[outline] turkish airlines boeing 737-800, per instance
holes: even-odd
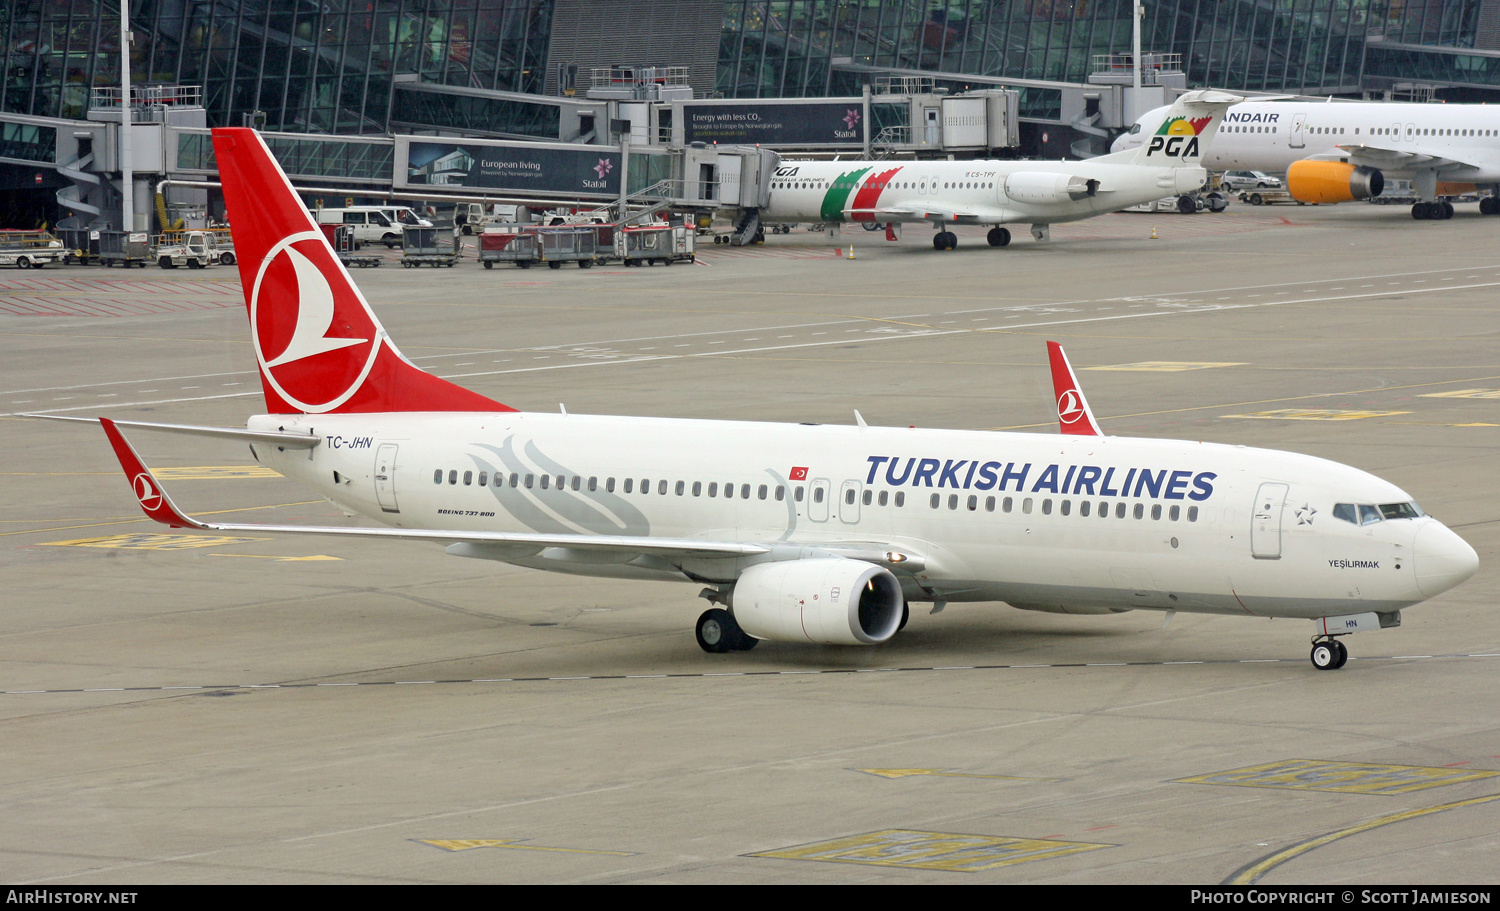
[[[421,371],[401,355],[311,219],[257,132],[220,128],[213,139],[236,244],[267,409],[243,430],[100,420],[145,513],[166,525],[204,530],[416,540],[444,545],[451,554],[575,574],[691,582],[715,605],[698,619],[698,641],[711,653],[750,648],[760,639],[854,645],[886,642],[902,627],[909,602],[1005,601],[1021,609],[1096,615],[1138,609],[1309,619],[1316,624],[1312,661],[1320,668],[1339,667],[1348,655],[1338,636],[1399,624],[1400,610],[1446,591],[1476,571],[1476,552],[1395,486],[1349,466],[1298,454],[1215,444],[1102,436],[1061,350],[1049,343],[1062,435],[760,423],[522,413]],[[128,427],[184,432],[247,442],[258,461],[386,527],[314,527],[205,522],[180,512],[122,435]]]
[[[1210,170],[1247,169],[1286,173],[1288,190],[1299,202],[1338,203],[1381,196],[1387,179],[1409,179],[1421,200],[1412,206],[1412,217],[1421,220],[1443,220],[1453,217],[1453,206],[1441,197],[1461,195],[1482,187],[1489,193],[1480,202],[1480,214],[1500,214],[1500,109],[1479,104],[1247,101],[1235,105],[1226,116],[1212,149],[1203,158]],[[1112,147],[1118,155],[1141,146],[1172,112],[1164,106],[1145,113]]]
[[[1085,161],[784,161],[774,173],[769,206],[760,213],[762,222],[810,221],[831,224],[850,222],[886,226],[886,238],[896,241],[900,223],[930,223],[939,230],[933,241],[936,250],[953,249],[958,241],[949,225],[994,225],[987,237],[991,246],[1008,246],[1010,234],[1004,223],[1031,223],[1035,239],[1047,239],[1049,224],[1080,220],[1200,189],[1208,178],[1199,161],[1229,107],[1241,97],[1214,91],[1192,91],[1180,96],[1144,147]]]

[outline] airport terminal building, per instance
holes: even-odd
[[[264,112],[266,129],[291,132],[387,133],[415,123],[441,130],[444,116],[468,121],[487,104],[461,95],[491,91],[559,95],[575,92],[574,76],[596,66],[635,64],[687,66],[695,95],[734,98],[856,95],[873,74],[923,73],[957,86],[1014,79],[1084,82],[1096,55],[1127,53],[1131,44],[1131,3],[1124,0],[471,0],[136,0],[130,5],[132,82],[201,86],[209,125],[239,125],[250,112]],[[1500,0],[1267,0],[1212,3],[1165,0],[1146,5],[1142,47],[1180,56],[1188,85],[1303,94],[1359,95],[1411,84],[1439,87],[1441,97],[1500,100]],[[0,6],[0,98],[3,112],[68,119],[85,117],[91,88],[120,83],[119,0],[12,0]],[[1023,93],[1023,113],[1045,114],[1045,92],[1029,102]],[[414,86],[449,86],[459,94],[409,91]]]

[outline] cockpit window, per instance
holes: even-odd
[[[1376,506],[1362,504],[1359,506],[1360,520],[1359,524],[1364,525],[1370,524],[1381,521],[1382,517],[1380,511]]]
[[[1421,517],[1425,515],[1417,504],[1413,502],[1405,502],[1403,503],[1381,504],[1379,508],[1385,519],[1412,519]]]
[[[1140,133],[1142,128],[1141,123],[1134,123],[1129,131],[1129,135],[1135,135]]]
[[[1340,503],[1335,505],[1333,509],[1334,518],[1360,525],[1369,525],[1384,520],[1415,519],[1426,515],[1415,502],[1407,502],[1376,505]]]
[[[1335,518],[1354,524],[1358,524],[1357,508],[1352,504],[1346,503],[1340,503],[1335,505],[1333,512]]]

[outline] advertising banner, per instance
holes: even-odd
[[[738,145],[793,146],[831,145],[848,146],[862,144],[865,129],[862,98],[828,100],[806,103],[718,102],[683,104],[684,141]]]
[[[525,193],[572,195],[618,195],[620,187],[620,152],[600,147],[562,147],[531,143],[491,143],[479,141],[433,141],[397,137],[397,181],[406,187],[486,188]],[[404,163],[400,154],[404,144],[406,153]]]

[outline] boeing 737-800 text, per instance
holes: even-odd
[[[690,582],[714,605],[698,619],[698,641],[711,653],[750,648],[760,640],[865,645],[885,642],[903,626],[909,603],[1001,601],[1029,610],[1096,615],[1141,609],[1307,619],[1315,623],[1313,663],[1337,668],[1348,655],[1337,636],[1399,624],[1400,610],[1454,587],[1476,570],[1476,554],[1459,536],[1420,510],[1409,494],[1361,470],[1305,455],[1207,443],[1103,436],[1059,346],[1049,345],[1062,436],[1013,433],[714,421],[519,412],[417,369],[399,353],[253,129],[218,129],[213,140],[232,223],[267,410],[243,430],[100,420],[144,512],[169,526],[224,532],[311,534],[430,542],[455,555],[583,575]],[[200,434],[247,442],[258,461],[384,527],[322,527],[206,522],[179,511],[121,433],[130,427]]]
[[[1443,220],[1453,217],[1453,206],[1441,197],[1469,194],[1482,186],[1489,194],[1480,200],[1481,214],[1500,214],[1500,110],[1477,104],[1245,101],[1231,108],[1203,164],[1211,170],[1248,169],[1287,173],[1287,189],[1299,202],[1336,203],[1380,197],[1388,179],[1409,179],[1421,201],[1411,207],[1414,219]],[[1171,113],[1164,107],[1146,113],[1112,146],[1118,154],[1143,144]]]
[[[929,223],[939,230],[933,241],[936,250],[951,249],[958,243],[950,225],[993,225],[987,239],[993,247],[1010,243],[1009,223],[1031,223],[1034,238],[1047,239],[1049,224],[1080,220],[1200,189],[1208,177],[1199,160],[1229,106],[1240,97],[1219,92],[1197,91],[1182,95],[1156,133],[1142,148],[1081,162],[1065,161],[783,161],[774,174],[769,205],[760,215],[763,222],[859,223],[885,226],[887,238],[895,241],[900,223]]]

